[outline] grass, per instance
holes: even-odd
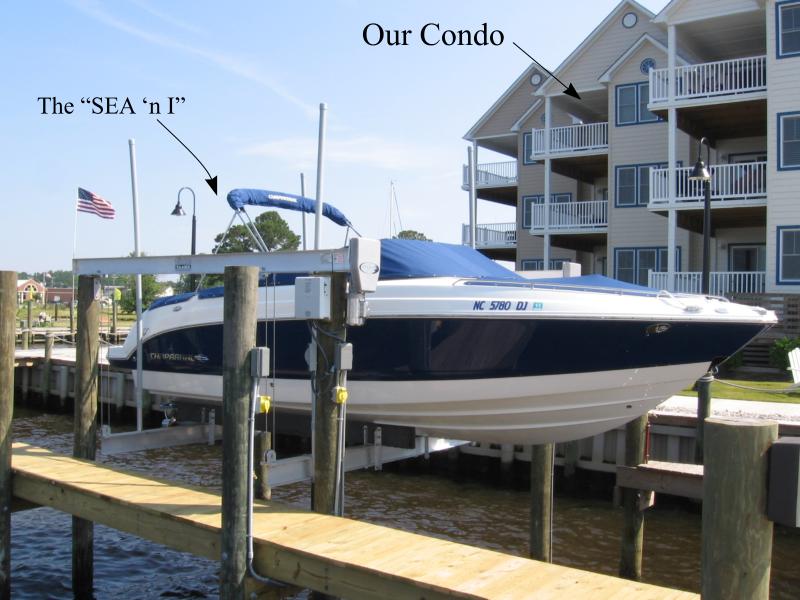
[[[800,389],[796,392],[782,394],[763,391],[746,390],[727,385],[719,381],[713,381],[711,388],[711,397],[729,399],[754,401],[788,403],[800,403]],[[734,384],[766,390],[777,390],[786,389],[790,384],[786,382],[738,380],[731,380]],[[690,387],[680,392],[678,395],[696,397],[697,393]]]
[[[43,310],[47,313],[49,319],[47,325],[51,327],[69,327],[69,308],[66,306],[60,306],[58,312],[58,319],[55,321],[55,309],[53,305],[49,305],[45,309],[41,305],[33,304],[31,313],[34,328],[39,326],[38,317]],[[124,327],[132,326],[136,319],[135,314],[123,313],[120,311],[117,315],[117,326]],[[101,306],[100,322],[103,327],[110,325],[112,319],[110,306]],[[24,305],[17,309],[17,320],[23,320],[27,319],[27,307]],[[73,317],[77,320],[77,311]]]

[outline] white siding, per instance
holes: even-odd
[[[728,15],[734,13],[760,9],[758,3],[754,0],[685,0],[670,16],[669,23],[678,23],[701,20]]]
[[[783,225],[800,225],[800,170],[777,171],[777,148],[778,144],[777,115],[784,112],[800,111],[800,57],[777,59],[775,37],[775,0],[769,0],[766,7],[767,13],[767,62],[768,84],[767,137],[768,159],[767,175],[768,203],[766,236],[767,240],[767,291],[800,293],[800,285],[776,285],[777,253],[776,227]]]

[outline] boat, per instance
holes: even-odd
[[[629,284],[598,275],[529,280],[465,246],[413,240],[382,240],[378,290],[368,295],[364,325],[348,328],[347,337],[354,349],[353,369],[348,373],[348,416],[353,420],[414,428],[418,434],[462,440],[531,444],[577,440],[615,428],[643,414],[687,386],[777,322],[774,312],[709,296],[670,293]],[[222,337],[223,289],[216,287],[155,300],[143,314],[143,388],[160,396],[217,404],[222,401]],[[268,388],[277,411],[309,412],[311,403],[310,379],[305,354],[311,337],[308,323],[294,315],[294,284],[297,274],[265,277],[258,290],[258,344],[271,346],[275,369]],[[260,190],[232,190],[227,201],[254,237],[257,247],[265,247],[243,209],[246,205],[278,207],[313,212],[315,201],[298,196]],[[119,368],[136,368],[136,335],[108,351],[108,361]],[[323,202],[322,213],[341,226],[353,226],[339,210]]]

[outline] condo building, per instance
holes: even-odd
[[[743,294],[774,297],[800,293],[800,0],[673,0],[657,15],[633,0],[623,0],[554,72],[561,81],[574,84],[581,100],[565,95],[563,86],[532,63],[464,135],[476,155],[474,174],[477,200],[516,207],[515,219],[506,223],[482,223],[478,201],[475,247],[492,258],[514,261],[518,270],[556,269],[566,260],[581,263],[583,274],[598,274],[674,292],[699,292],[703,253],[704,182],[689,177],[700,153],[710,172],[710,294],[741,298]],[[486,162],[487,150],[507,156],[508,160]],[[470,243],[470,226],[463,225],[463,242]],[[463,186],[469,190],[469,169],[465,165]]]

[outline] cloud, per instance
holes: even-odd
[[[151,44],[173,49],[188,54],[200,57],[219,68],[265,87],[289,103],[294,105],[301,109],[307,117],[314,118],[317,114],[317,107],[309,104],[296,96],[282,84],[272,78],[256,65],[239,57],[186,44],[169,37],[147,31],[125,22],[107,12],[93,0],[71,0],[70,4],[88,16],[104,24],[139,38]]]
[[[330,138],[326,141],[325,154],[326,161],[342,164],[357,164],[363,166],[392,170],[423,169],[429,168],[438,169],[437,165],[446,164],[442,162],[442,153],[428,145],[415,144],[401,141],[390,141],[374,136],[365,136],[346,138]],[[285,161],[294,167],[307,168],[316,165],[317,151],[317,139],[312,137],[292,137],[284,139],[249,145],[241,149],[241,154],[266,157]]]

